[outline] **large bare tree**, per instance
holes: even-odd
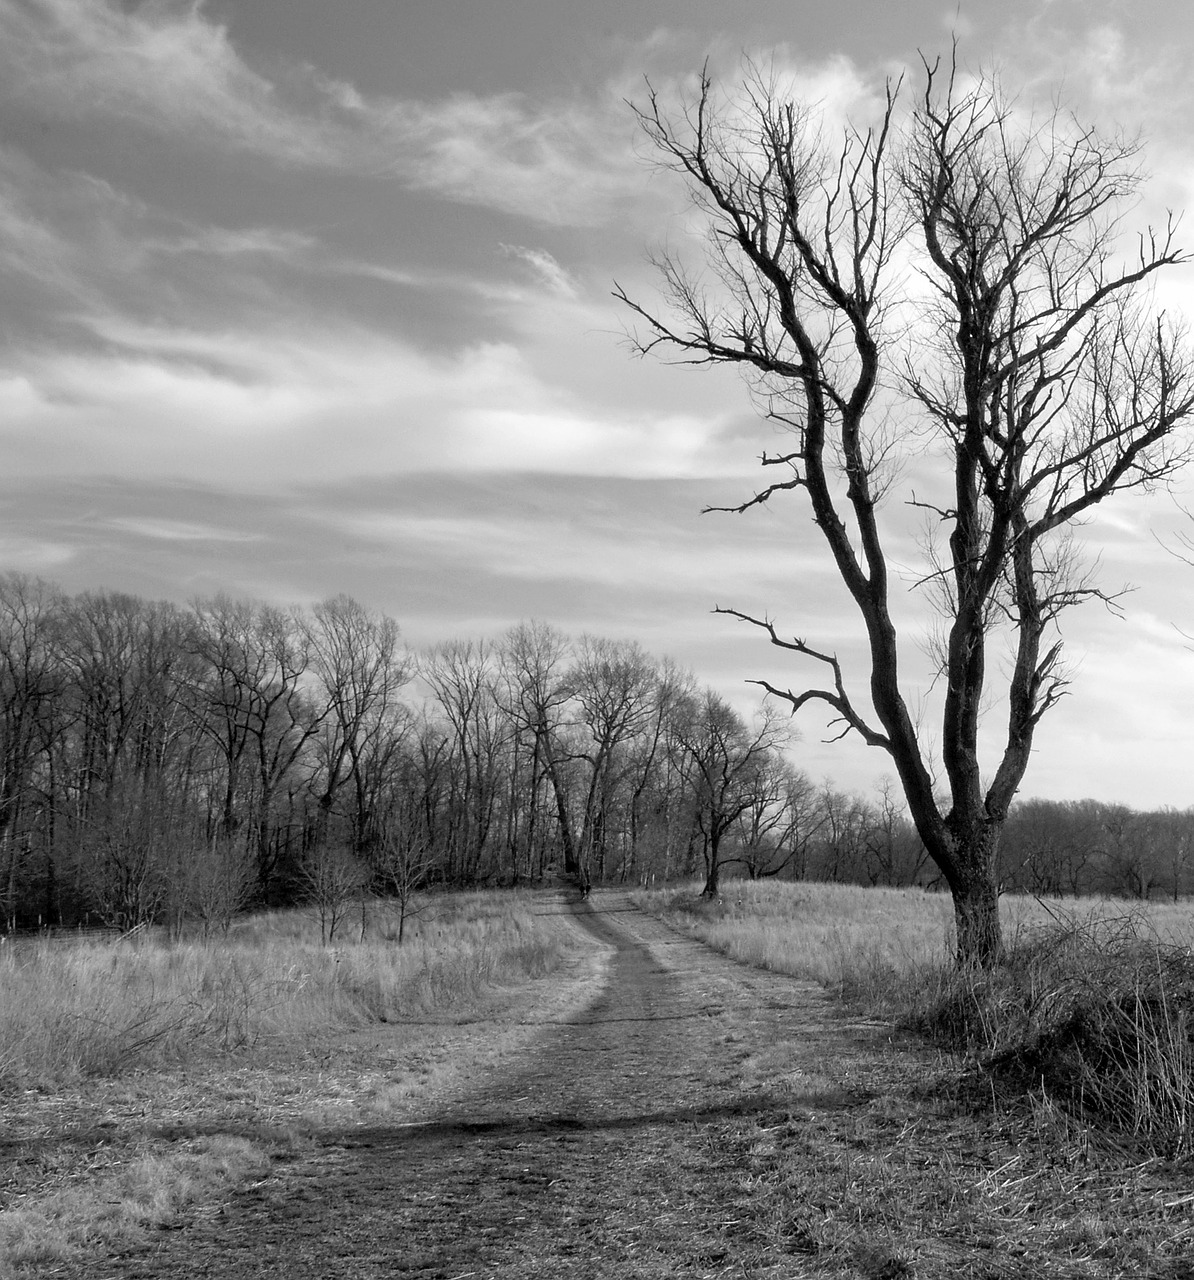
[[[1159,271],[1186,261],[1169,226],[1137,236],[1120,256],[1121,213],[1140,185],[1137,147],[1051,110],[1042,118],[1005,99],[994,77],[962,75],[955,60],[924,64],[923,90],[906,107],[902,87],[892,84],[871,128],[846,127],[838,145],[827,144],[823,118],[751,68],[736,93],[721,96],[706,73],[692,99],[669,112],[652,90],[637,114],[662,167],[681,173],[707,221],[710,271],[694,275],[675,252],[658,258],[665,301],[651,308],[616,290],[644,325],[634,336],[640,351],[671,350],[684,362],[737,365],[749,373],[770,417],[791,434],[791,446],[761,459],[778,477],[735,511],[799,490],[858,613],[868,646],[867,670],[859,683],[834,651],[802,636],[782,636],[773,620],[725,608],[826,673],[824,684],[785,689],[757,682],[798,709],[824,703],[841,729],[890,754],[919,835],[953,892],[959,959],[988,965],[1001,951],[996,864],[1000,832],[1029,760],[1035,729],[1066,686],[1057,618],[1066,607],[1102,593],[1080,566],[1069,532],[1090,509],[1118,491],[1154,487],[1184,461],[1189,444],[1178,432],[1194,406],[1194,386],[1182,332],[1149,309],[1148,285]],[[908,508],[891,500],[901,477],[924,518],[928,557],[924,580],[943,616],[939,643],[940,719],[927,733],[918,725],[904,668],[907,644],[893,617],[889,539],[906,531]],[[980,722],[997,693],[1007,708],[1006,728],[986,768],[980,761]],[[1011,645],[1006,677],[995,689],[987,657],[1000,631]]]

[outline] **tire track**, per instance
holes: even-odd
[[[521,1060],[491,1075],[420,1123],[364,1130],[325,1139],[322,1147],[206,1217],[157,1238],[152,1248],[86,1267],[89,1280],[289,1277],[296,1280],[406,1276],[423,1280],[494,1276],[644,1276],[723,1274],[735,1259],[735,1226],[741,1215],[735,1172],[722,1161],[715,1134],[727,1118],[788,1108],[796,1094],[834,1106],[835,1088],[821,1074],[827,1054],[843,1048],[842,1030],[829,1022],[822,994],[813,986],[738,965],[635,910],[625,894],[606,891],[575,907],[577,923],[598,946],[612,949],[602,989],[583,1010],[539,1025]]]

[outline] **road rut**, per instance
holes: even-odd
[[[570,909],[593,947],[605,949],[604,982],[588,1006],[534,1027],[523,1053],[437,1108],[425,1122],[324,1135],[319,1147],[207,1216],[159,1236],[149,1249],[95,1263],[85,1271],[90,1278],[288,1277],[294,1280],[404,1276],[415,1278],[719,1275],[735,1270],[750,1194],[718,1145],[718,1126],[731,1116],[789,1114],[794,1106],[837,1107],[859,1101],[852,1081],[826,1074],[851,1032],[831,1019],[818,987],[739,965],[633,908],[626,894],[605,891]]]

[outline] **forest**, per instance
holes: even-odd
[[[364,894],[406,901],[424,889],[526,884],[560,872],[588,882],[649,884],[698,875],[713,895],[725,876],[942,887],[890,779],[868,797],[804,774],[790,718],[765,704],[750,721],[693,675],[623,639],[567,636],[543,622],[520,623],[497,640],[453,640],[416,653],[403,646],[397,621],[343,596],[303,609],[218,597],[180,606],[107,591],[68,596],[50,583],[11,573],[0,578],[0,900],[6,930],[98,924],[125,930],[150,922],[217,930],[250,905],[311,905],[331,932]],[[1178,898],[1194,889],[1194,812],[1141,813],[1107,801],[1017,803],[1002,842],[1001,889],[1050,895],[1096,892]]]

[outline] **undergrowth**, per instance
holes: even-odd
[[[1156,1153],[1173,1159],[1194,1151],[1194,959],[1189,949],[1157,938],[1140,915],[1096,916],[1059,916],[1047,926],[1025,934],[1010,947],[1003,965],[987,973],[953,969],[930,996],[908,1011],[907,1022],[942,1043],[971,1053],[993,1080],[1018,1093],[1036,1093],[1061,1103],[1073,1114],[1130,1132]]]

